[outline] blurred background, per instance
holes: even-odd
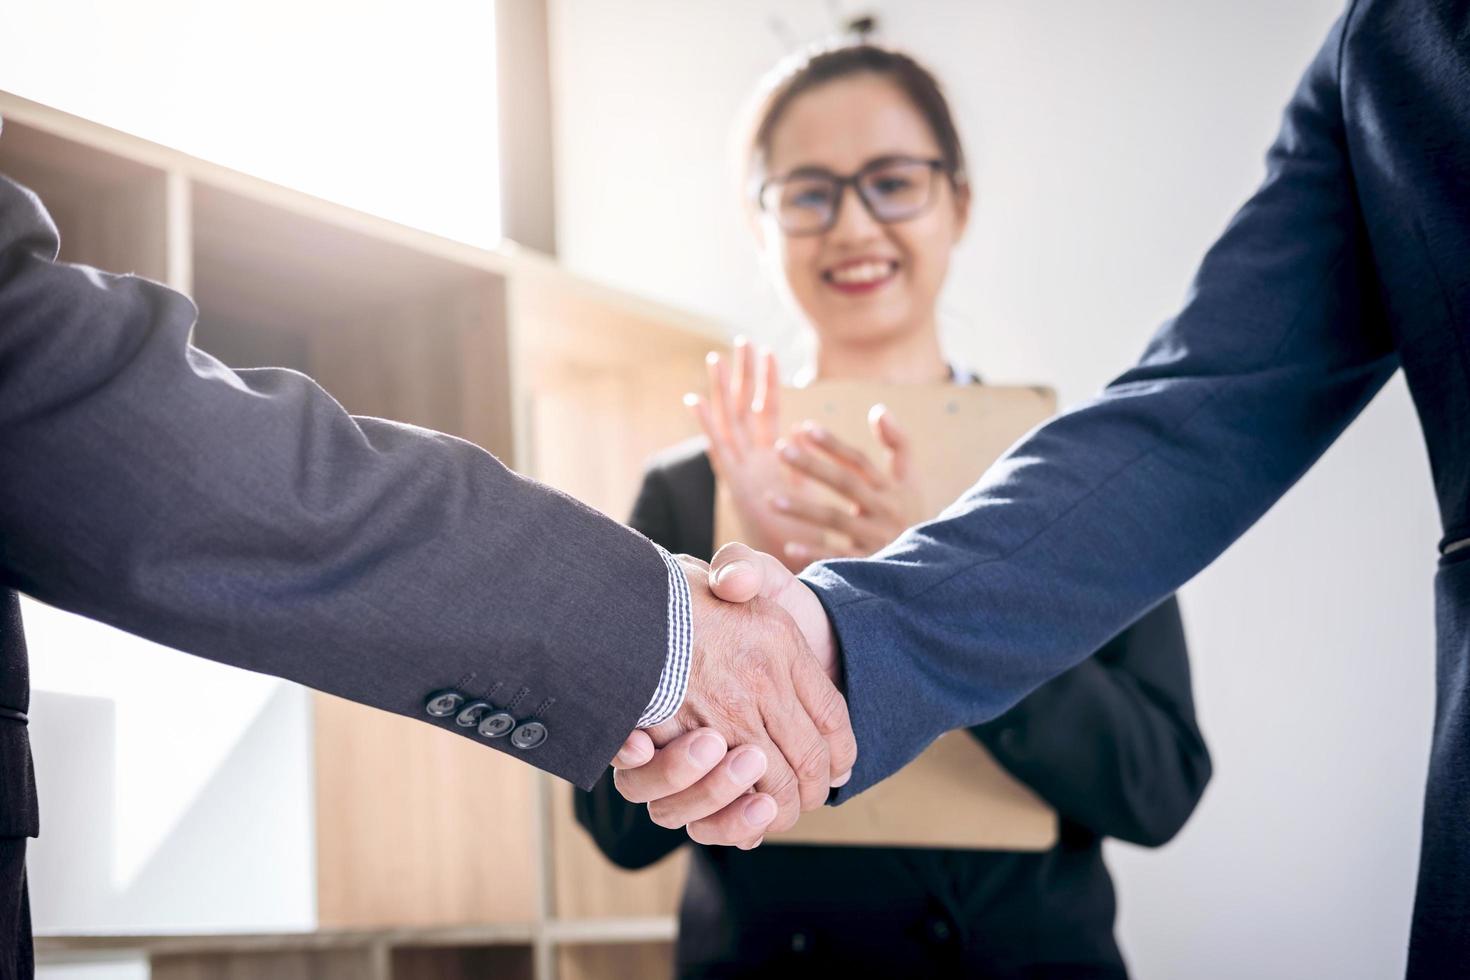
[[[704,0],[478,0],[149,3],[0,0],[0,169],[38,187],[84,260],[170,280],[200,301],[199,343],[233,364],[282,363],[309,370],[350,408],[455,430],[623,518],[645,453],[686,433],[677,395],[698,383],[700,355],[740,332],[797,362],[800,333],[760,267],[733,185],[731,128],[754,83],[782,55],[861,16],[934,69],[953,105],[970,155],[975,206],[940,306],[949,354],[994,382],[1052,384],[1066,407],[1088,397],[1134,359],[1156,325],[1180,306],[1198,260],[1260,178],[1281,109],[1342,6],[1338,0],[751,2]],[[352,708],[283,683],[195,660],[32,603],[25,608],[35,691],[32,725],[44,824],[30,872],[44,977],[204,976],[230,956],[275,976],[644,976],[666,971],[677,876],[668,868],[628,878],[608,870],[568,824],[565,788],[397,720],[364,722]],[[1383,977],[1403,972],[1432,706],[1431,580],[1437,528],[1423,453],[1402,379],[1396,379],[1305,480],[1182,595],[1200,713],[1216,776],[1183,834],[1159,851],[1107,845],[1119,892],[1119,943],[1138,978]],[[490,824],[436,817],[463,783],[475,782]],[[212,721],[179,737],[181,718],[204,710]],[[480,373],[459,365],[464,350],[479,352]]]

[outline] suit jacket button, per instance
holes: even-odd
[[[456,725],[463,727],[474,727],[478,725],[485,712],[491,710],[492,706],[488,702],[482,701],[474,701],[463,706],[455,718]]]
[[[425,712],[432,717],[447,717],[455,714],[466,701],[466,697],[458,691],[446,690],[431,694],[425,705]]]
[[[528,721],[519,725],[511,736],[511,742],[517,749],[524,750],[533,749],[542,744],[548,737],[547,729],[542,723],[535,721]]]
[[[515,727],[515,718],[506,711],[497,711],[483,717],[478,724],[478,732],[480,736],[493,739],[505,736]]]

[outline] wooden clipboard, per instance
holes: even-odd
[[[891,846],[1039,852],[1055,845],[1058,833],[1057,815],[1028,788],[1010,776],[966,730],[943,735],[906,768],[842,806],[806,813],[791,831],[771,836],[772,842],[856,846]],[[934,517],[966,491],[1015,441],[1056,412],[1056,393],[1044,388],[941,384],[901,385],[837,382],[782,390],[781,432],[807,419],[815,420],[844,441],[867,451],[875,460],[883,457],[866,421],[870,407],[880,402],[888,406],[910,437],[926,513]],[[717,545],[741,539],[739,520],[723,485],[717,488],[715,537]]]

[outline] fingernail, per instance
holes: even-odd
[[[747,823],[753,827],[763,827],[771,822],[777,816],[777,806],[771,797],[760,796],[747,805],[744,810],[744,816]]]
[[[726,747],[722,740],[716,735],[706,733],[700,735],[694,739],[689,748],[689,758],[697,765],[703,768],[711,767],[723,757]]]
[[[827,431],[817,423],[809,421],[804,424],[805,430],[809,435],[818,440],[824,440],[827,436]]]
[[[699,400],[699,396],[692,392],[683,394],[682,403],[687,407],[693,407],[697,405]]]
[[[719,352],[711,351],[706,356],[706,363],[709,365],[714,365],[718,363],[720,359]]]
[[[830,785],[833,788],[841,787],[849,782],[853,772],[850,770],[833,780]]]
[[[794,445],[789,443],[780,447],[780,455],[784,458],[790,461],[797,461],[800,457],[800,450]]]
[[[745,347],[748,343],[748,339],[743,335],[737,335],[734,339],[733,343],[735,347]]]
[[[729,576],[741,571],[751,570],[752,567],[749,561],[743,559],[739,559],[730,562],[722,566],[715,575],[714,582],[718,584],[725,580]]]
[[[763,752],[758,749],[750,748],[739,753],[731,763],[731,773],[735,780],[742,784],[750,784],[764,774],[767,766],[767,761]]]
[[[777,495],[772,498],[772,503],[774,507],[780,510],[789,510],[791,506],[790,500],[783,496]]]
[[[807,557],[810,553],[808,548],[801,544],[792,542],[785,545],[785,553],[790,557],[794,559],[801,559]]]

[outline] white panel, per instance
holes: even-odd
[[[32,845],[29,868],[37,932],[108,931],[280,930],[312,927],[315,918],[314,827],[312,814],[310,699],[295,685],[181,654],[91,621],[26,600],[23,610],[32,662],[31,728],[42,814],[42,837]]]
[[[116,958],[101,956],[83,961],[47,963],[37,963],[35,980],[149,980],[151,971],[145,956],[121,955]]]
[[[0,0],[0,88],[321,197],[480,245],[493,245],[500,237],[494,0],[429,0],[411,5],[385,0],[211,0],[148,0],[118,4],[94,0]]]

